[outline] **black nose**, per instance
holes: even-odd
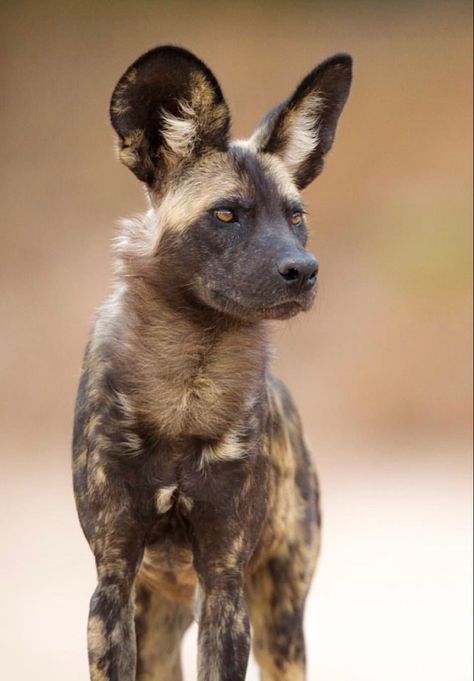
[[[277,265],[278,272],[287,285],[297,289],[310,288],[315,285],[319,268],[317,260],[311,254],[307,253],[303,255],[295,257],[285,257],[280,260]]]

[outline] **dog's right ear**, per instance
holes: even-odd
[[[141,180],[150,186],[159,186],[167,172],[175,165],[212,149],[226,150],[230,124],[230,114],[217,80],[207,66],[190,52],[174,46],[163,46],[152,50],[143,55],[130,66],[119,81],[113,93],[110,108],[111,122],[118,136],[119,158]]]

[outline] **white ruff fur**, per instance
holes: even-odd
[[[120,257],[132,254],[138,256],[146,256],[154,253],[158,242],[161,231],[160,222],[156,209],[151,207],[143,214],[130,218],[123,219],[119,222],[121,229],[120,233],[114,240],[114,252]]]

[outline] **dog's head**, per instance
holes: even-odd
[[[324,62],[307,75],[291,96],[267,116],[248,140],[233,143],[229,138],[230,114],[218,82],[206,65],[188,51],[166,45],[147,52],[129,67],[116,86],[111,100],[111,122],[118,136],[119,158],[147,187],[152,206],[145,221],[129,223],[121,248],[129,263],[147,259],[146,271],[164,294],[243,319],[286,318],[310,307],[315,295],[318,267],[316,259],[306,249],[307,231],[300,193],[322,170],[325,155],[332,145],[338,120],[349,93],[351,78],[351,57],[339,54]]]

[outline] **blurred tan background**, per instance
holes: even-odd
[[[321,262],[321,288],[314,311],[276,329],[277,367],[297,399],[319,467],[324,498],[324,545],[320,567],[308,606],[307,629],[311,681],[466,681],[471,678],[471,351],[472,17],[468,2],[245,2],[239,3],[134,1],[22,2],[0,4],[1,96],[0,368],[2,607],[0,642],[3,677],[23,681],[82,681],[87,678],[85,628],[88,600],[95,584],[92,559],[76,519],[70,480],[69,454],[73,407],[82,354],[93,314],[111,283],[110,243],[117,218],[142,210],[144,202],[139,182],[113,158],[113,137],[108,121],[108,100],[117,79],[132,60],[148,48],[171,41],[193,50],[215,70],[234,113],[234,135],[245,137],[268,109],[283,99],[318,61],[341,49],[354,54],[355,82],[326,171],[306,193],[311,215],[312,247]],[[187,681],[194,680],[195,629],[186,644]],[[247,678],[258,678],[253,664]]]

